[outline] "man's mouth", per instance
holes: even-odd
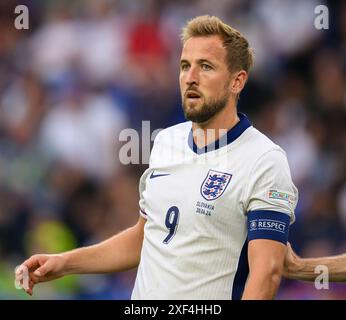
[[[186,92],[185,97],[189,99],[197,99],[201,98],[201,96],[198,92],[190,90]]]

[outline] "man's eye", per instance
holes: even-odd
[[[187,64],[183,64],[182,66],[181,64],[181,70],[184,71],[188,70],[188,65]]]
[[[202,64],[201,66],[202,70],[207,71],[212,69],[211,66],[210,66],[207,64]]]

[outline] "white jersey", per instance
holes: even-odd
[[[145,225],[143,247],[132,299],[240,299],[248,274],[247,251],[247,243],[253,239],[263,238],[286,243],[289,226],[294,220],[294,211],[298,197],[297,190],[292,181],[285,152],[251,125],[246,116],[239,112],[240,122],[225,135],[227,139],[225,143],[218,141],[212,146],[199,150],[193,139],[191,122],[183,123],[161,131],[156,138],[151,155],[149,169],[145,171],[140,181],[140,213],[147,221]]]

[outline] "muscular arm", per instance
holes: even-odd
[[[336,282],[346,282],[346,254],[343,254],[335,256],[329,256],[317,258],[302,258],[297,255],[288,243],[287,253],[285,259],[284,272],[284,276],[291,279],[301,280],[308,281],[314,281],[319,273],[315,273],[315,268],[320,265],[327,266],[329,273],[329,281]]]
[[[145,218],[140,217],[136,225],[98,244],[92,246],[81,248],[62,254],[66,260],[64,274],[106,273],[111,272],[125,271],[135,267],[139,264],[144,232]]]
[[[249,275],[242,298],[244,300],[249,300],[272,299],[274,298],[280,284],[286,250],[286,246],[280,242],[263,239],[250,240],[248,249],[249,269]]]
[[[144,234],[144,227],[146,220],[140,217],[136,225],[96,245],[80,248],[70,251],[58,254],[40,254],[34,255],[21,264],[29,271],[29,287],[25,290],[31,295],[33,288],[36,283],[49,281],[71,274],[86,274],[116,272],[128,270],[135,267],[139,264],[142,245]],[[21,267],[16,273],[16,281],[23,281],[24,274]]]

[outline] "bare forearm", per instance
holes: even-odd
[[[269,275],[258,274],[250,275],[250,276],[245,287],[243,295],[241,300],[269,300],[274,299],[277,291],[280,284],[281,276],[278,274],[267,274]]]
[[[140,255],[143,239],[143,226],[136,225],[98,244],[91,246],[77,249],[63,254],[66,261],[64,269],[64,274],[83,274],[116,272],[128,270],[138,266],[140,259]]]
[[[315,268],[319,266],[324,266],[328,268],[329,280],[335,282],[346,282],[346,254],[342,255],[334,256],[330,257],[316,258],[296,258],[294,262],[289,267],[287,271],[287,277],[293,279],[308,281],[314,281],[320,272]]]
[[[279,286],[283,272],[284,260],[286,249],[285,244],[267,239],[254,239],[249,242],[248,249],[249,275],[242,298],[244,300],[257,300],[261,299],[266,300],[273,299],[275,296]]]

